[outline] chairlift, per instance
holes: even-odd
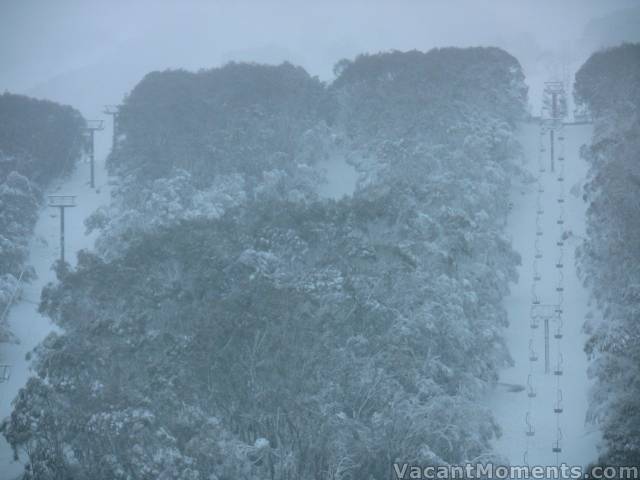
[[[557,182],[562,182],[564,181],[564,177],[563,176],[559,176],[557,180],[559,181]]]
[[[564,264],[561,262],[557,263],[556,264],[556,268],[561,269],[564,267]]]
[[[562,434],[560,429],[558,429],[557,436],[557,438],[552,447],[552,452],[555,453],[561,453],[562,451],[561,444]]]
[[[557,320],[557,326],[554,334],[554,338],[559,339],[563,337],[562,329],[563,325],[562,317],[558,315]]]
[[[564,246],[564,242],[561,240],[559,241],[558,242],[557,240],[556,245],[561,247]]]
[[[558,292],[562,292],[564,291],[564,287],[560,286],[558,286],[557,288],[556,286],[556,291]]]
[[[563,359],[562,354],[559,354],[559,356],[557,364],[555,369],[553,373],[557,376],[561,376],[563,373],[562,365],[563,363]]]
[[[528,393],[527,394],[529,398],[533,398],[536,397],[536,393],[534,387],[533,389],[532,380],[532,375],[530,374],[528,375],[527,384],[527,389]]]
[[[559,156],[558,159],[559,162],[561,162],[565,160],[565,157],[563,156]]]
[[[529,360],[532,361],[538,361],[538,356],[534,350],[533,345],[533,341],[532,338],[529,342]]]
[[[542,253],[536,253],[535,256],[536,259],[541,259],[542,257]]]
[[[557,400],[554,405],[554,413],[559,414],[563,412],[562,400],[563,400],[562,394],[562,390],[558,389],[557,394]]]
[[[534,282],[537,282],[541,280],[541,276],[539,272],[537,261],[534,261],[533,264],[533,270],[534,274],[533,278]]]
[[[10,378],[11,370],[11,366],[6,364],[2,364],[1,366],[0,364],[0,383],[2,383],[7,382]]]
[[[526,435],[527,436],[531,437],[535,435],[535,429],[531,423],[530,418],[530,412],[527,412],[525,421],[527,426]]]
[[[532,304],[535,305],[540,305],[540,300],[536,292],[535,293],[535,288],[536,284],[534,283],[532,286]],[[538,328],[537,322],[537,318],[536,317],[532,317],[532,323],[531,328]],[[535,320],[535,326],[533,322],[533,321]]]
[[[565,202],[565,199],[563,198],[559,198],[558,197],[557,202],[561,204]]]
[[[564,220],[562,219],[558,219],[557,222],[558,225],[562,225],[564,224]]]

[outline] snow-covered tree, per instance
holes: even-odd
[[[498,49],[444,49],[423,54],[418,52],[382,54],[341,63],[339,78],[328,90],[297,68],[235,65],[198,74],[167,72],[147,76],[127,100],[122,142],[110,161],[119,178],[112,205],[94,216],[89,226],[103,229],[97,253],[81,252],[75,271],[59,270],[59,282],[44,289],[41,308],[61,328],[36,349],[34,367],[38,375],[22,391],[3,433],[19,454],[26,454],[31,478],[48,478],[140,479],[173,478],[327,479],[386,478],[394,460],[424,464],[459,463],[491,455],[490,440],[500,431],[478,397],[510,359],[500,335],[508,320],[501,303],[519,260],[502,234],[513,158],[518,156],[512,128],[524,111],[525,90],[518,63]],[[313,192],[319,179],[315,164],[337,145],[357,162],[363,181],[353,196],[338,201],[320,200]],[[222,152],[212,156],[208,141]]]
[[[640,156],[640,44],[629,44],[598,52],[591,56],[576,75],[576,101],[587,107],[594,115],[594,136],[591,145],[582,152],[590,165],[589,180],[585,189],[585,198],[589,203],[587,215],[587,237],[578,253],[580,272],[585,283],[591,290],[595,308],[585,325],[590,337],[586,349],[592,360],[590,372],[597,382],[591,400],[590,419],[601,426],[604,441],[600,462],[606,465],[640,465],[640,410],[638,400],[640,393],[640,357],[637,346],[640,342]]]
[[[48,101],[38,100],[23,96],[5,93],[0,96],[0,315],[6,312],[19,287],[18,280],[27,281],[33,277],[33,269],[25,265],[30,237],[35,224],[42,196],[41,189],[57,176],[68,173],[80,154],[83,120],[78,111]],[[7,319],[4,315],[0,318],[0,342],[12,339],[5,323]]]

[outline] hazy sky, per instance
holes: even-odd
[[[73,104],[88,114],[102,103],[118,102],[148,71],[173,67],[196,69],[217,66],[231,59],[274,63],[289,60],[325,80],[332,79],[332,67],[337,60],[360,53],[394,49],[429,49],[435,46],[495,45],[505,48],[518,58],[531,78],[548,75],[539,68],[561,60],[582,61],[585,54],[581,41],[585,26],[591,19],[640,4],[632,0],[403,0],[335,1],[331,0],[195,1],[145,0],[136,2],[115,0],[0,0],[0,89],[46,97]]]

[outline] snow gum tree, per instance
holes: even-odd
[[[519,260],[502,233],[510,178],[518,152],[512,130],[524,111],[526,91],[518,62],[499,49],[442,49],[429,52],[392,52],[340,62],[338,79],[328,88],[290,64],[277,67],[235,64],[211,71],[151,73],[125,101],[122,138],[110,161],[120,181],[112,205],[92,218],[89,227],[102,229],[98,251],[81,253],[76,270],[60,272],[60,281],[45,288],[40,309],[62,328],[40,345],[33,356],[37,376],[22,391],[4,433],[18,453],[28,456],[28,478],[116,479],[385,479],[394,461],[428,464],[458,463],[491,456],[490,441],[500,431],[478,397],[510,359],[501,336],[508,319],[501,303]],[[315,163],[335,147],[347,152],[362,178],[354,194],[339,201],[318,199]]]

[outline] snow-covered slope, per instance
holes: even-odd
[[[577,277],[574,262],[575,247],[584,234],[586,205],[581,198],[581,186],[585,179],[587,166],[579,154],[580,145],[590,142],[591,126],[564,126],[564,181],[559,181],[563,165],[556,160],[555,171],[551,171],[548,133],[535,124],[525,124],[520,129],[521,142],[527,162],[525,166],[539,182],[526,185],[514,185],[512,214],[509,219],[508,230],[513,240],[513,246],[522,256],[519,278],[506,302],[511,324],[505,336],[516,365],[501,372],[500,385],[489,397],[489,403],[503,431],[503,435],[495,444],[496,450],[513,465],[554,465],[563,463],[583,466],[596,459],[597,431],[585,424],[588,392],[590,385],[587,375],[587,359],[583,349],[586,338],[581,329],[587,310],[588,296]],[[532,301],[537,296],[542,306],[535,309],[549,309],[553,315],[561,299],[562,318],[560,323],[552,314],[550,321],[549,344],[550,373],[545,373],[544,319],[539,317],[539,328],[531,329]],[[534,282],[535,271],[536,238],[539,238],[538,281]],[[558,427],[561,432],[561,452],[553,452],[552,448],[558,437]],[[554,413],[559,389],[562,393],[561,414]],[[527,437],[527,411],[533,435]],[[557,142],[555,156],[561,156],[561,142]],[[529,397],[528,382],[536,393],[535,397]],[[523,389],[506,388],[505,384],[521,385]],[[531,349],[539,359],[530,362]],[[563,338],[554,338],[558,326]],[[562,375],[555,375],[560,360]],[[562,247],[556,243],[566,236]],[[559,286],[564,288],[563,293],[557,290]],[[557,223],[562,217],[564,224]]]
[[[45,206],[40,213],[32,239],[28,264],[35,268],[38,278],[31,283],[23,285],[22,300],[13,306],[9,314],[9,323],[11,330],[19,340],[19,344],[4,344],[0,346],[1,363],[11,365],[11,375],[8,382],[0,383],[0,417],[4,418],[11,413],[11,403],[29,376],[29,363],[25,357],[55,327],[37,311],[42,287],[56,278],[51,268],[53,262],[59,258],[60,250],[60,221],[57,209]],[[85,236],[84,220],[99,206],[107,203],[109,198],[106,173],[104,169],[105,147],[108,143],[104,138],[97,142],[96,187],[95,191],[89,187],[89,163],[81,162],[69,177],[55,182],[46,194],[63,194],[76,195],[77,207],[67,209],[65,216],[65,258],[73,266],[76,260],[76,251],[93,246],[95,234]],[[0,436],[0,480],[16,478],[23,470],[23,463],[13,461],[13,454],[4,437]]]

